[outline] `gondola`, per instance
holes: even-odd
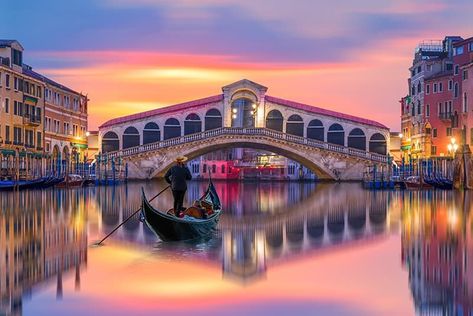
[[[36,188],[40,188],[41,186],[45,181],[45,179],[41,178],[39,179],[23,181],[0,181],[0,191],[8,191],[19,190]]]
[[[211,205],[213,212],[208,218],[203,219],[199,219],[188,216],[181,218],[157,210],[151,206],[145,195],[143,188],[142,191],[142,219],[149,229],[155,233],[162,241],[179,241],[197,239],[208,236],[215,231],[217,225],[222,211],[220,201],[212,182],[210,181],[208,188],[204,194],[197,202],[201,201]]]

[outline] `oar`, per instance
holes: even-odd
[[[138,209],[131,215],[120,224],[107,235],[101,240],[97,243],[94,245],[98,246],[110,236],[124,224],[140,211],[142,207],[141,207]],[[167,187],[162,190],[152,198],[148,201],[150,202],[152,201],[160,195],[169,188],[170,188],[170,185],[167,186]]]

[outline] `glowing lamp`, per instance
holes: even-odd
[[[235,115],[236,114],[238,110],[235,108],[233,108],[232,111]]]

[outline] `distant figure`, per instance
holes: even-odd
[[[175,159],[176,165],[170,168],[165,175],[165,179],[171,186],[172,191],[174,199],[174,212],[177,217],[183,209],[183,202],[185,194],[187,189],[187,185],[186,181],[193,179],[189,169],[184,163],[188,159],[185,157],[179,157]]]

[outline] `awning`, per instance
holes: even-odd
[[[411,149],[411,145],[404,145],[406,146],[401,146],[401,150],[410,150]]]
[[[71,146],[81,149],[87,149],[88,147],[88,145],[87,144],[73,143],[71,141],[70,145],[71,143]]]
[[[10,155],[14,156],[16,155],[16,151],[15,150],[7,149],[2,149],[0,152],[2,155],[7,156],[5,155]]]
[[[27,104],[35,106],[37,103],[38,99],[30,96],[24,96],[24,103]]]

